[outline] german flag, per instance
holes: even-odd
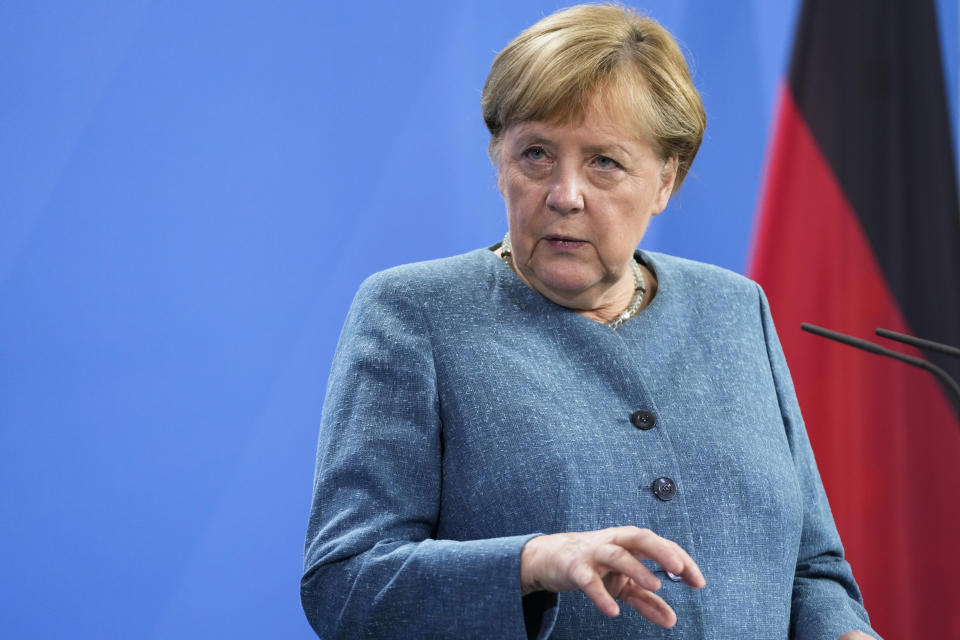
[[[882,327],[960,346],[960,210],[935,10],[933,0],[807,0],[802,4],[788,78],[781,94],[749,272],[767,291],[833,512],[874,628],[888,639],[960,638],[960,418],[946,391],[928,373],[801,332],[799,326],[804,321],[872,340],[873,329]],[[960,362],[898,345],[898,350],[930,359],[960,380]]]

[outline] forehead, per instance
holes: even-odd
[[[644,88],[638,85],[632,77],[626,81],[609,80],[605,85],[588,92],[582,100],[572,105],[568,102],[547,116],[518,122],[507,127],[508,130],[525,125],[534,125],[551,127],[556,130],[589,129],[598,134],[602,132],[625,140],[630,139],[647,143],[652,142],[644,107]]]
[[[542,121],[538,120],[519,122],[508,128],[506,134],[509,139],[520,141],[540,140],[550,142],[566,141],[591,146],[608,146],[612,145],[629,147],[648,146],[650,141],[643,134],[643,127],[635,113],[626,113],[623,109],[600,102],[589,106],[576,116],[550,119]]]

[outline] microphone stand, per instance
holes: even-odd
[[[960,357],[960,348],[958,348],[932,341],[923,339],[882,328],[877,328],[875,331],[876,335],[904,343],[917,347],[941,352],[956,357]]]
[[[896,359],[911,365],[928,371],[934,375],[953,393],[956,405],[960,408],[960,385],[942,368],[924,359],[893,351],[875,343],[807,323],[802,323],[801,328],[806,331],[862,350]],[[875,334],[899,341],[913,346],[935,350],[954,356],[960,357],[960,349],[939,343],[914,337],[884,329],[877,328]]]

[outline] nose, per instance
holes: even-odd
[[[551,211],[562,214],[578,213],[584,209],[584,201],[582,177],[575,167],[559,168],[547,193],[546,204]]]

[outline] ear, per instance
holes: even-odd
[[[491,143],[489,150],[489,156],[497,174],[497,186],[502,198],[504,195],[504,186],[503,181],[502,166],[500,161],[501,145],[500,140],[495,143]]]
[[[674,156],[666,160],[660,172],[660,181],[652,215],[657,215],[663,211],[666,207],[672,194],[677,175],[678,167],[678,158]]]

